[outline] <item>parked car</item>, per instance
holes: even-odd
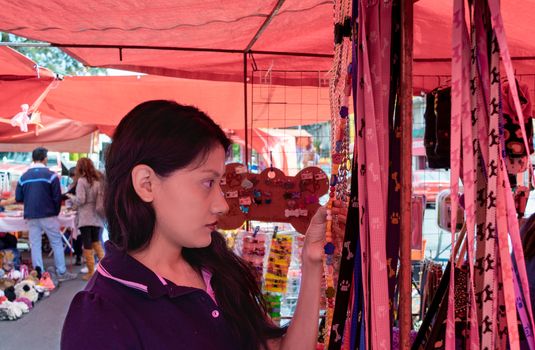
[[[416,194],[425,195],[426,199],[427,205],[434,205],[438,194],[443,190],[450,188],[450,174],[449,170],[433,169],[424,169],[422,170],[413,170],[413,179],[412,183],[413,187],[413,193]]]

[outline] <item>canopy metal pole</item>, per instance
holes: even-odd
[[[248,105],[247,82],[247,53],[243,52],[243,78],[244,100],[244,117],[245,139],[245,147],[244,151],[245,155],[245,165],[248,170],[249,168],[249,158],[248,141],[249,143],[248,136]]]
[[[290,52],[255,50],[230,49],[212,48],[179,47],[155,46],[133,45],[109,45],[87,44],[69,44],[47,43],[9,42],[0,42],[0,46],[19,47],[55,47],[69,49],[80,48],[103,49],[120,49],[125,50],[129,49],[136,50],[151,50],[174,51],[206,52],[225,53],[242,53],[266,55],[292,56],[301,57],[333,58],[333,54],[312,53],[306,52]]]
[[[401,123],[401,224],[400,251],[400,261],[399,284],[400,288],[399,316],[400,338],[400,349],[410,349],[410,331],[412,327],[411,304],[412,300],[411,293],[412,270],[410,257],[411,253],[411,246],[412,196],[412,58],[413,36],[413,0],[401,0],[401,91],[400,95]]]
[[[178,51],[209,52],[232,53],[244,53],[246,50],[236,49],[200,48],[149,46],[123,45],[100,45],[78,44],[60,44],[41,42],[37,43],[19,42],[0,42],[0,46],[17,47],[44,47],[73,48],[91,48],[114,49],[126,49],[149,50]],[[250,50],[246,52],[253,54],[266,55],[292,56],[303,57],[334,58],[334,54],[327,54],[303,52],[287,52],[255,50]],[[412,62],[431,62],[451,62],[451,58],[441,57],[443,58],[414,58]],[[535,60],[535,56],[512,56],[510,60],[517,61],[528,61]]]
[[[248,127],[249,127],[248,122],[248,97],[247,86],[248,88],[247,79],[247,54],[245,51],[243,54],[243,77],[244,99],[244,124],[245,146],[244,148],[245,166],[248,172],[249,170],[249,160]],[[249,220],[245,220],[245,230],[249,232]],[[251,144],[252,147],[252,141]]]
[[[285,1],[286,0],[278,0],[277,4],[274,7],[271,12],[266,19],[247,46],[244,51],[249,52],[265,30],[269,25],[274,17],[275,17]]]

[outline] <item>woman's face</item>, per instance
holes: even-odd
[[[153,235],[159,235],[171,243],[181,247],[194,248],[207,247],[211,242],[211,232],[216,228],[218,217],[228,211],[228,206],[220,187],[220,182],[225,170],[225,153],[223,147],[216,147],[208,153],[205,161],[199,166],[197,162],[193,162],[194,166],[179,170],[160,180],[154,189],[154,198],[152,203],[156,214],[156,221]]]

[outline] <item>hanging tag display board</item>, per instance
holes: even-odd
[[[226,170],[221,183],[221,188],[229,206],[229,212],[220,218],[218,224],[221,229],[235,229],[241,227],[246,220],[250,220],[270,222],[288,222],[299,232],[304,234],[316,210],[320,207],[319,198],[327,193],[329,186],[327,175],[318,167],[307,167],[293,177],[287,176],[280,170],[276,168],[269,168],[258,174],[249,173],[244,165],[238,163],[226,164]]]

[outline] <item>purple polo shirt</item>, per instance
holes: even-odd
[[[62,330],[61,349],[139,349],[235,350],[239,347],[235,344],[228,325],[216,303],[206,291],[190,287],[179,286],[159,276],[139,262],[114,246],[111,242],[106,242],[106,254],[95,274],[84,290],[76,294],[71,304]]]

